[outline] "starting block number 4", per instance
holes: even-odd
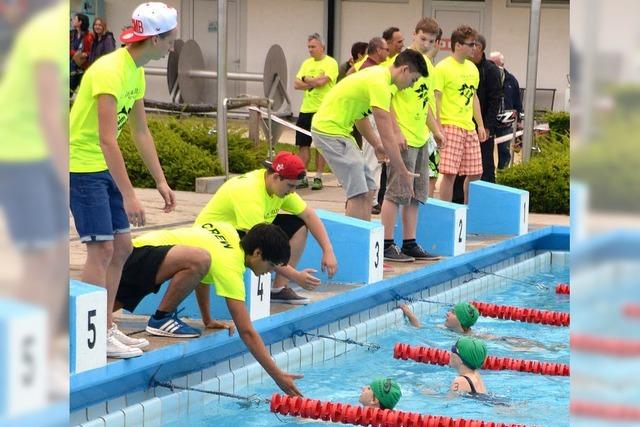
[[[271,274],[269,273],[260,276],[256,276],[250,269],[245,274],[249,274],[250,286],[250,291],[246,299],[251,320],[256,320],[270,315]],[[248,278],[245,275],[245,284]]]
[[[0,351],[0,414],[7,416],[14,416],[38,409],[45,405],[47,398],[47,365],[46,361],[47,349],[47,316],[45,311],[41,308],[10,300],[0,300],[0,333],[3,338],[3,347]]]

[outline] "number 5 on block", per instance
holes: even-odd
[[[72,280],[70,284],[69,316],[70,366],[71,373],[76,373],[96,368],[106,364],[106,332],[107,328],[106,321],[107,297],[105,289],[78,281]]]

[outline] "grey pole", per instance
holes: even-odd
[[[217,50],[217,110],[219,114],[217,116],[217,149],[218,157],[224,169],[225,175],[229,176],[228,158],[227,127],[225,109],[225,103],[227,91],[227,66],[226,62],[227,56],[227,0],[218,0],[218,27]]]
[[[523,162],[527,162],[530,158],[531,150],[534,134],[534,121],[535,99],[537,76],[538,53],[540,26],[541,0],[531,0],[528,52],[525,99],[524,104],[525,118],[523,140]]]

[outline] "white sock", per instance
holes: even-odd
[[[323,172],[321,171],[316,171],[315,177],[318,178],[322,178]]]

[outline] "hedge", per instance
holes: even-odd
[[[540,213],[569,214],[569,180],[570,174],[569,141],[568,136],[551,133],[548,137],[539,137],[538,142],[541,148],[541,152],[534,155],[529,162],[519,164],[497,172],[497,182],[504,185],[529,191],[531,212]]]

